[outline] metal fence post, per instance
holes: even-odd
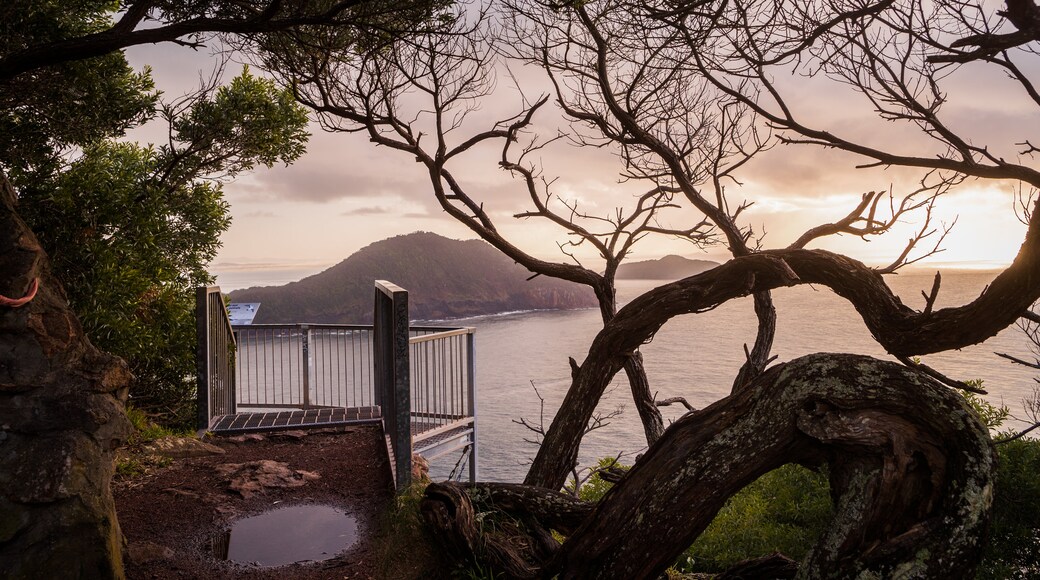
[[[376,280],[374,328],[376,391],[378,395],[384,424],[393,452],[395,484],[400,492],[411,484],[411,457],[412,453],[411,424],[408,299],[407,291],[387,281]]]
[[[197,342],[196,358],[197,374],[197,421],[196,426],[199,431],[208,430],[210,420],[209,397],[209,364],[210,356],[209,349],[208,296],[208,289],[200,286],[196,291],[196,320]]]
[[[304,409],[310,408],[310,394],[309,390],[312,367],[312,363],[310,355],[310,348],[311,330],[308,325],[301,325],[302,337],[302,355],[303,359],[302,380],[302,405]]]
[[[470,417],[473,418],[469,459],[469,474],[471,483],[475,483],[478,478],[477,455],[477,437],[476,412],[475,365],[475,334],[472,332],[466,335],[467,353],[467,368],[468,412]]]

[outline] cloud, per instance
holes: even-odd
[[[371,144],[364,134],[326,133],[313,124],[307,154],[290,167],[261,168],[227,185],[225,190],[241,222],[225,235],[222,256],[262,256],[269,261],[298,256],[333,261],[376,239],[421,228],[459,236],[473,236],[438,207],[425,169],[407,154]],[[792,145],[777,146],[754,160],[737,174],[743,185],[729,184],[726,191],[731,209],[746,198],[756,204],[741,216],[741,223],[768,231],[767,246],[786,245],[809,226],[842,218],[866,191],[893,189],[897,196],[913,188],[923,171],[904,168],[857,169],[867,158],[819,147]],[[812,126],[877,148],[928,157],[945,149],[909,123],[879,121],[868,100],[835,83],[793,75],[778,75],[777,81],[799,119]],[[1017,157],[1015,144],[1040,130],[1033,103],[997,72],[981,78],[969,65],[947,85],[950,101],[940,110],[945,122],[977,144],[1011,160]],[[559,257],[555,243],[567,237],[547,220],[514,220],[512,215],[532,207],[524,184],[498,168],[499,144],[470,151],[452,162],[451,172],[505,233],[519,245],[542,255]],[[617,182],[622,167],[610,148],[575,148],[561,141],[531,153],[524,159],[542,169],[553,190],[591,215],[606,216],[619,207],[629,207],[646,184]],[[211,71],[214,60],[209,49],[196,51],[168,44],[128,49],[129,58],[137,66],[153,63],[158,86],[173,98],[198,85],[200,71]],[[999,219],[1014,218],[1006,194],[981,189],[943,199],[936,219],[949,219],[956,213],[980,220],[973,233],[984,232],[1002,247],[1017,248],[1022,232]],[[503,76],[497,93],[483,102],[458,135],[513,113],[521,101]],[[890,246],[880,240],[867,246],[851,236],[835,238],[836,248],[863,255],[865,248],[881,257],[899,249],[907,237],[900,231]],[[538,113],[529,135],[554,136],[558,117],[551,104]],[[968,235],[962,244],[951,236],[949,258],[979,254],[982,244]],[[692,251],[684,246],[667,246],[671,241],[650,240],[638,250],[647,256]],[[521,81],[532,95],[543,89],[544,79],[537,69],[520,68]],[[664,222],[677,227],[700,217],[685,206]],[[236,75],[241,66],[230,64],[227,73]],[[268,218],[279,219],[277,232]]]
[[[354,216],[377,215],[383,215],[391,213],[391,209],[384,207],[360,207],[341,212],[340,216]]]
[[[233,272],[242,271],[285,270],[316,268],[327,267],[327,264],[321,262],[307,261],[252,262],[224,261],[219,261],[211,264],[210,269],[217,271]]]
[[[338,149],[334,151],[317,152],[302,159],[292,166],[257,172],[251,180],[251,184],[243,189],[253,200],[325,203],[341,199],[378,198],[394,195],[399,196],[412,192],[429,190],[429,185],[421,182],[422,175],[412,175],[394,168],[389,160],[383,159],[373,163],[350,163],[350,150]]]
[[[346,217],[365,216],[379,216],[384,215],[392,217],[409,218],[421,219],[437,217],[428,213],[418,212],[408,212],[402,213],[397,209],[381,206],[366,206],[343,211],[339,215]]]

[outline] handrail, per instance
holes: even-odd
[[[417,336],[409,337],[409,344],[414,344],[457,336],[469,334],[473,334],[476,330],[472,327],[465,327],[461,328]]]
[[[376,289],[388,297],[393,298],[395,294],[406,293],[407,291],[393,283],[385,280],[375,280],[374,283]]]
[[[220,296],[221,301],[223,305],[223,294],[219,286],[214,285],[199,288],[197,291],[202,291],[208,298],[214,295]],[[234,344],[234,327],[231,323],[225,307],[224,315],[220,319],[224,322],[225,329],[231,333],[231,339]]]
[[[199,430],[209,429],[217,416],[235,413],[236,406],[245,409],[379,408],[377,416],[382,420],[393,465],[395,484],[400,491],[410,484],[413,437],[424,440],[424,449],[447,449],[443,443],[430,442],[437,434],[450,432],[464,425],[468,429],[471,479],[476,477],[476,444],[474,370],[474,327],[409,326],[406,291],[391,282],[376,281],[374,325],[311,323],[231,325],[218,286],[197,289],[199,342]],[[212,366],[231,363],[230,371],[213,380],[213,388],[203,378]],[[229,400],[212,398],[218,390]],[[214,357],[225,352],[232,356]],[[222,339],[222,346],[211,346]]]
[[[428,333],[448,331],[456,330],[460,328],[456,326],[416,326],[412,325],[414,326],[410,326],[410,332],[419,332]]]
[[[237,344],[220,288],[215,286],[197,288],[196,293],[197,366],[197,429],[202,430],[208,429],[214,416],[235,413],[236,392],[235,363]]]
[[[342,324],[328,323],[266,323],[262,324],[233,325],[234,330],[245,329],[290,329],[299,328],[305,326],[312,328],[321,328],[351,330],[373,330],[373,325]]]

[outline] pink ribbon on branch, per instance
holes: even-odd
[[[6,306],[12,308],[17,308],[23,306],[32,300],[35,296],[38,290],[39,284],[39,278],[34,278],[27,293],[24,297],[16,299],[9,298],[0,294],[0,306]]]

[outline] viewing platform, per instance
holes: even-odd
[[[465,448],[471,481],[477,480],[474,365],[474,329],[469,327],[409,326],[407,291],[385,281],[375,281],[374,325],[316,324],[280,324],[232,325],[218,286],[197,289],[198,361],[198,430],[220,435],[295,429],[322,428],[361,423],[377,423],[382,426],[396,486],[401,490],[410,484],[413,452],[431,460]]]

